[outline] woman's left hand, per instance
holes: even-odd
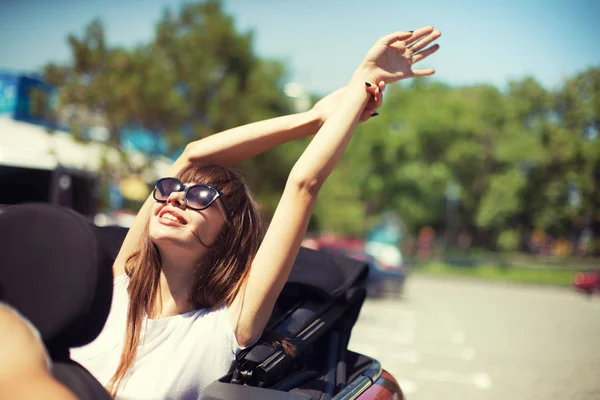
[[[434,31],[433,27],[426,27],[412,32],[399,32],[380,38],[367,54],[357,71],[361,78],[372,84],[382,81],[388,84],[406,78],[427,76],[435,73],[434,69],[412,69],[413,65],[439,50],[439,44],[427,47],[442,35],[440,31]]]

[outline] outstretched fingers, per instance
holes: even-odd
[[[434,31],[434,27],[428,26],[415,31],[412,34],[407,40],[395,42],[390,46],[402,52],[409,49],[413,54],[422,49],[441,36],[441,31]]]
[[[413,64],[422,60],[437,51],[439,47],[438,45],[433,45],[433,42],[441,36],[441,32],[437,31],[431,26],[427,26],[419,29],[413,32],[397,32],[380,38],[374,47],[370,50],[365,59],[365,65],[374,70],[367,73],[375,76],[377,80],[387,79],[392,82],[411,77],[417,77],[435,74],[434,69],[412,70]],[[379,82],[373,82],[367,86],[372,85],[381,92],[385,87],[379,88]],[[376,101],[380,100],[378,93],[371,93]]]
[[[382,37],[378,40],[382,43],[386,45],[391,45],[399,41],[403,41],[409,39],[415,34],[411,32],[407,32],[399,31],[392,34],[385,36]]]
[[[406,40],[406,45],[409,45],[417,41],[427,35],[431,34],[434,30],[435,29],[431,26],[427,26],[414,31],[409,39]]]
[[[435,72],[435,70],[433,69],[424,69],[420,70],[413,70],[412,72],[412,76],[415,77],[421,77],[433,75]]]
[[[440,48],[439,44],[436,44],[412,56],[412,63],[413,65],[418,62],[424,59],[434,53]]]
[[[409,48],[410,50],[413,54],[418,52],[423,49],[441,36],[441,32],[439,31],[433,31],[433,32],[410,46]]]

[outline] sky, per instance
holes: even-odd
[[[281,60],[288,66],[291,81],[301,84],[311,92],[324,94],[345,84],[372,44],[381,36],[400,30],[413,30],[430,24],[442,32],[439,52],[418,65],[435,68],[437,80],[453,85],[493,84],[503,90],[510,80],[532,76],[548,89],[558,88],[565,79],[600,63],[600,0],[424,0],[420,1],[388,0],[371,1],[363,0],[224,0],[225,10],[233,16],[240,31],[253,30],[255,49],[260,56]],[[182,0],[0,0],[0,70],[15,72],[35,72],[48,62],[66,62],[71,58],[66,36],[70,33],[80,35],[87,24],[96,16],[103,20],[109,45],[133,46],[151,40],[155,26],[165,8],[178,9]]]

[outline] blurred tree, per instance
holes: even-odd
[[[599,238],[600,224],[600,68],[592,68],[566,81],[558,91],[547,90],[531,77],[509,83],[506,92],[487,85],[454,88],[425,78],[388,86],[380,116],[359,126],[342,162],[324,186],[310,228],[360,236],[387,210],[396,211],[414,233],[425,226],[471,232],[474,244],[513,250],[537,227],[556,237],[574,239],[587,227]],[[185,4],[176,12],[166,9],[150,42],[130,49],[107,45],[102,24],[98,19],[88,25],[81,36],[70,35],[68,39],[72,52],[72,62],[66,65],[49,64],[45,69],[46,80],[59,87],[61,119],[80,137],[89,125],[105,125],[111,145],[119,147],[124,128],[142,128],[168,140],[170,155],[175,155],[186,143],[235,126],[292,112],[291,104],[282,89],[286,71],[281,63],[259,58],[254,52],[252,34],[237,32],[233,19],[224,13],[219,0]],[[306,144],[307,139],[279,147],[244,163],[239,167],[270,215],[276,206],[289,171]]]
[[[592,69],[566,81],[563,87],[555,93],[547,92],[531,79],[511,83],[508,96],[511,104],[511,134],[504,147],[498,148],[498,156],[511,168],[527,178],[522,188],[522,206],[517,214],[521,227],[529,231],[535,227],[542,228],[554,236],[576,239],[584,227],[598,220],[598,207],[597,200],[600,195],[597,186],[599,167],[597,155],[600,151],[596,127],[599,108],[594,106],[594,99],[600,95],[598,88],[598,69]]]
[[[370,218],[391,209],[399,213],[414,231],[426,225],[442,227],[452,219],[455,229],[466,229],[474,234],[474,243],[505,249],[515,249],[536,226],[556,236],[574,237],[587,223],[598,227],[599,175],[600,141],[598,137],[598,69],[593,69],[570,80],[560,92],[549,92],[531,78],[510,83],[506,94],[486,85],[457,88],[422,80],[389,88],[379,118],[360,126],[345,156],[348,160],[334,176],[339,180],[325,186],[316,213],[329,229],[355,233],[368,229]],[[447,188],[456,188],[459,207],[447,207],[450,195]]]
[[[46,80],[58,87],[62,114],[70,117],[65,121],[76,135],[81,136],[87,125],[104,125],[109,131],[109,143],[118,148],[121,143],[121,136],[125,128],[140,128],[166,138],[170,154],[175,154],[190,141],[239,125],[284,114],[290,111],[289,103],[282,90],[285,69],[279,62],[258,59],[254,52],[251,33],[237,33],[233,19],[224,13],[220,1],[211,1],[184,4],[177,14],[167,9],[156,26],[156,34],[151,42],[129,49],[107,46],[102,21],[96,20],[89,24],[80,38],[70,34],[68,41],[71,47],[73,62],[67,65],[49,64],[45,69]],[[250,161],[241,167],[251,186],[260,193],[269,211],[276,203],[274,192],[281,191],[291,164],[280,149]]]
[[[548,151],[548,173],[554,177],[547,189],[547,207],[556,206],[557,211],[551,229],[562,235],[566,236],[574,230],[579,234],[584,226],[593,226],[596,234],[600,234],[600,139],[597,134],[600,124],[600,68],[592,68],[568,80],[555,97],[553,130],[549,129],[544,137],[544,143]],[[560,207],[556,202],[560,198]]]

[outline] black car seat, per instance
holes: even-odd
[[[55,378],[67,386],[79,399],[110,399],[109,395],[98,381],[87,370],[69,358],[69,348],[84,345],[95,339],[102,329],[109,312],[112,295],[112,256],[105,251],[94,226],[82,216],[70,210],[46,204],[24,204],[5,208],[0,215],[0,299],[12,305],[38,329],[52,360],[52,372]]]

